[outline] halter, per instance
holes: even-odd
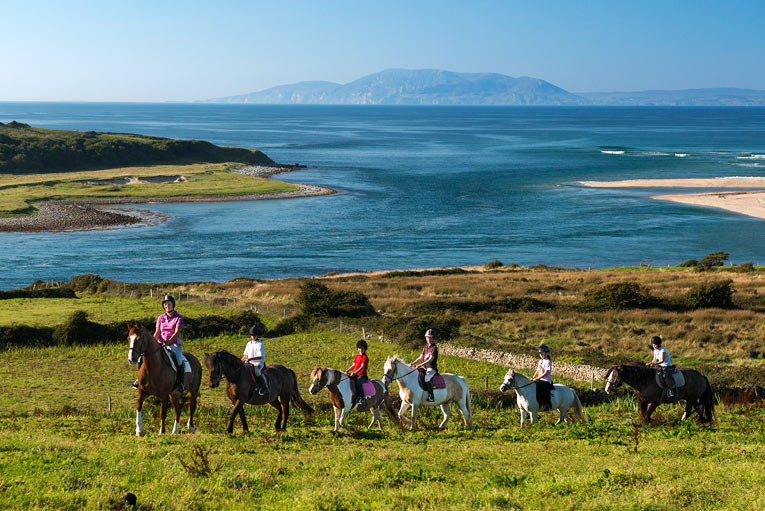
[[[614,390],[621,385],[622,381],[621,376],[618,369],[615,367],[608,372],[606,383],[606,387],[608,389],[610,384]],[[611,379],[615,374],[615,377],[613,381]]]
[[[145,340],[144,330],[146,330],[145,328],[141,328],[140,332],[141,332],[138,336],[141,341],[142,347],[140,351],[136,349],[135,342],[134,340],[130,349],[136,352],[139,357],[145,355],[151,355],[163,349],[163,345],[159,343],[154,343],[157,344],[157,349],[150,351],[149,350],[151,343],[147,343]],[[167,364],[171,366],[168,359]]]
[[[520,386],[516,386],[515,381],[515,376],[513,376],[508,383],[509,383],[511,390],[512,388],[519,389],[524,388],[536,383],[537,382],[531,381],[526,384]]]
[[[331,370],[335,373],[340,374],[340,379],[336,382],[328,383],[321,385],[321,379],[319,379],[318,386],[317,394],[321,389],[325,387],[329,389],[329,387],[333,386],[336,388],[344,379],[349,380],[351,379],[341,371],[329,368],[323,368],[326,374],[326,370]],[[313,381],[311,385],[314,385]]]

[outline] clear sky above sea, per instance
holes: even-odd
[[[491,72],[540,78],[573,92],[732,87],[765,90],[765,1],[650,0],[526,1],[498,0],[391,0],[384,2],[337,0],[146,1],[114,2],[84,0],[19,2],[0,0],[0,31],[3,40],[0,55],[0,101],[188,101],[248,93],[279,85],[315,79],[343,83],[389,68],[442,69],[460,72]]]

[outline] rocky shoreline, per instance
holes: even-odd
[[[152,211],[137,209],[108,209],[109,205],[190,202],[211,202],[257,200],[270,200],[330,195],[338,192],[332,189],[319,186],[298,184],[299,189],[288,192],[245,195],[229,195],[140,199],[110,199],[83,201],[54,201],[35,204],[39,211],[33,215],[9,218],[0,218],[0,232],[53,232],[108,229],[154,225],[167,220],[167,216]],[[305,167],[296,164],[291,166],[285,165],[246,167],[235,172],[256,177],[267,177]]]

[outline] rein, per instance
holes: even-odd
[[[409,372],[400,376],[393,378],[386,373],[384,376],[388,378],[391,382],[396,381],[409,375],[419,370],[417,369],[419,368],[414,368]]]
[[[142,344],[142,350],[137,352],[139,356],[152,355],[165,349],[164,345],[156,342],[157,348],[152,351],[148,351],[152,343],[146,340],[147,336],[142,333],[140,337]],[[172,364],[169,357],[161,357],[163,361],[167,366],[172,368]],[[134,344],[134,350],[135,348],[135,342]],[[150,338],[153,340],[153,337]]]

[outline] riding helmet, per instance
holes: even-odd
[[[538,349],[538,353],[550,353],[550,348],[546,345],[542,344]]]
[[[425,333],[424,335],[427,339],[427,337],[434,338],[434,332],[432,329],[428,329]]]
[[[256,337],[260,336],[262,333],[262,328],[258,325],[254,325],[250,327],[249,331],[249,335]]]
[[[162,300],[162,305],[164,305],[164,303],[170,301],[172,304],[174,308],[176,304],[174,297],[170,295],[165,295]]]
[[[357,348],[362,348],[365,350],[369,349],[366,341],[362,339],[357,342],[356,345]]]
[[[662,346],[662,341],[661,337],[657,336],[653,336],[650,341],[652,345]]]

